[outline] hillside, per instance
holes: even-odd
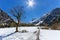
[[[0,24],[8,24],[12,22],[13,21],[11,17],[7,15],[9,14],[5,13],[1,8],[0,10]]]
[[[39,25],[42,23],[39,24],[38,23],[42,21],[43,26],[44,25],[48,24],[46,25],[51,26],[52,25],[56,22],[60,22],[60,8],[55,8],[57,9],[54,9],[49,13],[45,15],[40,18],[39,18],[36,20],[30,23],[34,24],[38,24]]]

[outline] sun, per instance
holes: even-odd
[[[33,0],[28,0],[27,4],[29,7],[33,7],[35,3]]]

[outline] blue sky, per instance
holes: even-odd
[[[36,4],[32,7],[27,7],[29,6],[25,3],[29,0],[0,0],[0,8],[7,13],[8,13],[8,15],[12,16],[11,15],[9,12],[9,8],[10,9],[18,5],[23,6],[24,6],[25,16],[27,18],[23,19],[24,22],[28,22],[32,20],[32,19],[36,19],[42,16],[47,13],[51,12],[53,10],[51,9],[58,8],[60,7],[60,0],[34,0],[34,1]]]

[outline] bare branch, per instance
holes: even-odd
[[[23,7],[19,6],[15,7],[14,8],[10,10],[11,14],[17,19],[18,23],[17,22],[16,33],[18,31],[18,27],[20,24],[21,18],[23,15]]]

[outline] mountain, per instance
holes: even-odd
[[[44,22],[45,19],[47,18],[49,14],[47,14],[43,15],[40,19],[40,17],[30,22],[31,23],[35,25],[39,25]]]
[[[4,24],[2,23],[8,24],[12,22],[13,20],[10,16],[6,15],[8,14],[6,13],[2,10],[0,8],[0,24]]]
[[[54,24],[56,22],[60,22],[60,8],[56,8],[54,9],[49,13],[45,15],[40,18],[39,18],[36,20],[32,22],[31,23],[35,25],[40,25],[41,24],[50,26]]]

